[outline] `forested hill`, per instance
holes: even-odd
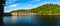
[[[45,14],[59,14],[60,12],[60,5],[56,4],[45,4],[41,6],[39,6],[37,7],[32,9],[26,10],[22,9],[22,10],[11,11],[14,12],[32,12],[36,13],[40,15]]]

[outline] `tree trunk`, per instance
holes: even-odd
[[[4,12],[3,14],[4,8],[5,0],[0,0],[0,26],[3,26],[3,17],[4,15],[3,16]]]

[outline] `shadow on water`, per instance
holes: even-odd
[[[60,16],[55,15],[54,17],[54,15],[50,16],[45,15],[43,16],[37,16],[37,18],[39,22],[39,25],[41,21],[43,25],[48,26],[60,26],[59,24],[60,22]]]

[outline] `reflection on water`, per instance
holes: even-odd
[[[12,20],[16,20],[17,18],[17,16],[12,16]]]
[[[18,25],[22,26],[22,25],[26,26],[33,25],[37,25],[37,21],[35,16],[5,16],[3,19],[5,26],[10,26],[10,25],[14,26],[12,25],[16,26]]]
[[[42,26],[60,26],[60,16],[5,16],[3,19],[3,21],[5,25],[6,26],[19,26],[17,25],[22,26],[39,26],[37,25]]]
[[[17,16],[12,16],[12,22],[15,23],[17,19]]]

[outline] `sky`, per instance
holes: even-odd
[[[47,4],[51,3],[55,4],[60,4],[59,1],[60,3],[60,0],[6,0],[6,2],[4,3],[6,3],[4,7],[4,12],[10,12],[15,10],[24,9],[26,10],[29,9],[35,8],[44,4]]]

